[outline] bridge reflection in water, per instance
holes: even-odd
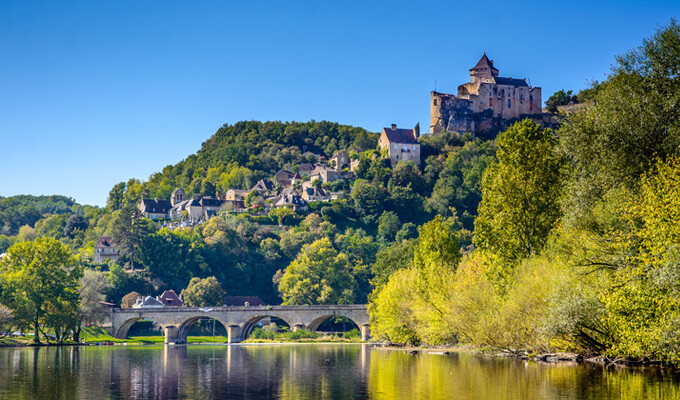
[[[672,369],[654,368],[610,368],[593,364],[528,362],[512,359],[485,358],[465,353],[444,354],[440,352],[412,354],[405,351],[384,350],[368,344],[267,344],[261,345],[195,346],[147,346],[33,347],[0,348],[0,399],[200,399],[204,398],[309,400],[314,399],[459,399],[506,400],[529,399],[553,400],[564,399],[591,400],[620,399],[652,400],[680,398],[680,379]]]
[[[269,317],[276,317],[286,322],[293,330],[304,329],[315,331],[326,319],[336,316],[340,316],[348,318],[360,328],[362,339],[367,342],[370,338],[370,326],[366,305],[315,305],[313,306],[246,306],[201,308],[179,307],[124,309],[115,308],[111,310],[110,319],[110,332],[114,337],[122,339],[126,337],[129,329],[137,321],[146,319],[157,323],[163,330],[166,344],[182,344],[187,342],[187,334],[191,326],[199,319],[213,318],[226,327],[229,343],[237,343],[246,339],[262,319]]]

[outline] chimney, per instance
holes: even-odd
[[[397,125],[395,124],[391,124],[391,130],[395,130],[397,129]]]

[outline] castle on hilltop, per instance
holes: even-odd
[[[476,135],[491,137],[518,119],[531,118],[544,125],[543,120],[541,87],[533,87],[524,79],[517,79],[509,77],[500,77],[498,69],[494,67],[493,62],[484,54],[475,66],[469,70],[471,81],[458,86],[457,95],[432,91],[430,104],[431,116],[430,133],[434,134],[445,131],[451,131],[463,133],[470,132]]]

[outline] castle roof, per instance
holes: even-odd
[[[389,128],[383,128],[383,132],[387,138],[390,143],[413,144],[418,144],[412,129]]]
[[[525,79],[517,79],[501,77],[495,77],[494,80],[496,84],[502,85],[506,85],[518,87],[527,87],[529,86],[526,81]]]
[[[485,70],[487,69],[498,71],[493,65],[493,61],[488,58],[486,54],[485,52],[478,62],[474,67],[470,69],[470,71],[481,70]]]

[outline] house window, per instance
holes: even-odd
[[[491,96],[489,99],[489,107],[493,107],[492,100]]]
[[[396,144],[394,144],[394,149],[397,150],[398,149],[398,145]]]
[[[416,148],[416,145],[413,145],[413,149],[415,152]]]

